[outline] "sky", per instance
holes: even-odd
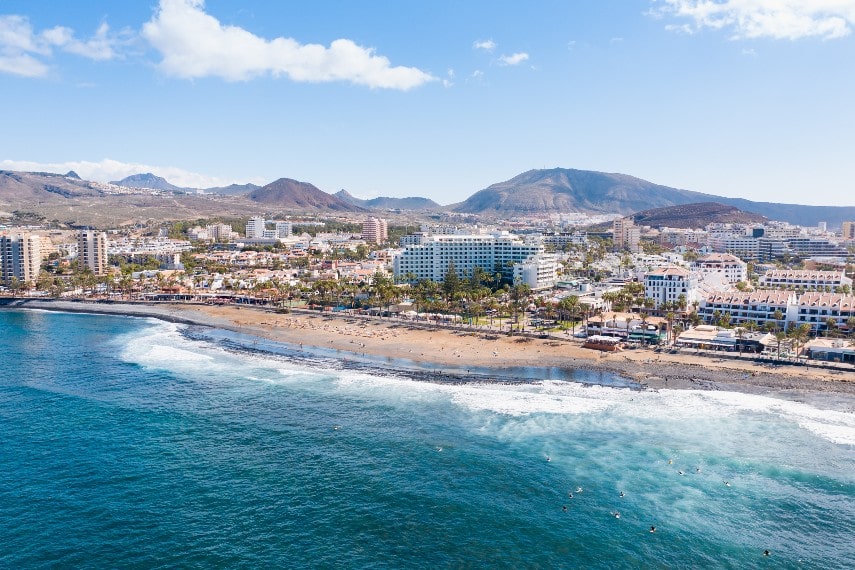
[[[282,177],[309,182],[330,193],[343,189],[358,197],[425,196],[447,205],[531,169],[562,167],[624,173],[668,186],[751,200],[824,205],[855,205],[855,0],[371,0],[315,0],[311,2],[252,0],[88,0],[84,2],[0,0],[0,169],[63,172],[74,169],[82,178],[105,181],[150,171],[178,185],[200,187],[251,182],[261,185]]]

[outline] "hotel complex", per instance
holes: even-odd
[[[416,280],[425,279],[441,283],[452,266],[461,278],[469,278],[478,266],[488,274],[502,273],[503,278],[516,284],[523,283],[536,290],[552,287],[556,280],[557,268],[554,256],[545,253],[545,246],[540,238],[531,237],[524,240],[505,231],[492,234],[470,234],[422,236],[419,244],[409,245],[394,258],[393,265],[395,277],[410,277]]]

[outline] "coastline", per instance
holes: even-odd
[[[248,306],[75,301],[35,299],[16,299],[0,303],[0,308],[32,309],[155,318],[176,323],[222,329],[296,347],[306,347],[350,353],[349,358],[378,357],[400,362],[408,361],[458,370],[500,368],[552,368],[609,372],[636,383],[643,389],[725,390],[756,394],[781,394],[796,398],[807,393],[830,393],[855,395],[855,372],[822,368],[715,358],[701,355],[657,353],[649,350],[634,350],[615,353],[603,353],[583,348],[575,341],[491,334],[485,330],[435,328],[394,320],[302,311],[280,314],[268,308]]]

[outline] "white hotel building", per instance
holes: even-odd
[[[476,267],[480,267],[488,274],[495,274],[498,267],[506,279],[529,285],[533,290],[553,287],[557,277],[557,264],[553,256],[545,253],[543,242],[538,238],[521,239],[506,232],[490,234],[440,235],[423,236],[419,244],[409,245],[393,259],[394,274],[397,278],[412,274],[416,280],[426,279],[441,283],[452,264],[461,278],[469,278]]]
[[[793,270],[769,270],[760,279],[760,286],[770,288],[799,288],[807,290],[820,290],[829,287],[831,291],[846,284],[852,288],[853,280],[845,276],[845,271]]]
[[[729,283],[736,283],[748,280],[747,269],[747,263],[733,255],[725,253],[714,253],[698,258],[692,265],[692,269],[704,277],[711,274],[719,274]]]
[[[698,287],[699,283],[698,275],[681,267],[670,266],[656,269],[646,274],[644,279],[645,291],[645,297],[653,300],[655,308],[659,308],[664,303],[668,302],[672,303],[679,302],[681,295],[688,305],[697,299],[699,291]]]

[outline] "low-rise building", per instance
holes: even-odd
[[[734,325],[745,324],[751,322],[755,323],[760,327],[765,327],[767,323],[772,323],[777,327],[783,329],[787,322],[795,319],[795,310],[797,299],[796,293],[792,291],[770,290],[756,290],[749,292],[732,291],[726,292],[714,292],[701,302],[697,312],[705,322],[711,323],[719,316],[726,314],[730,315],[730,323]],[[775,319],[776,313],[780,315],[782,319]]]
[[[838,288],[845,285],[851,289],[853,280],[845,276],[844,271],[795,270],[787,269],[774,269],[766,272],[760,279],[760,286],[767,288],[789,288],[809,290],[823,290],[827,288],[833,292]]]

